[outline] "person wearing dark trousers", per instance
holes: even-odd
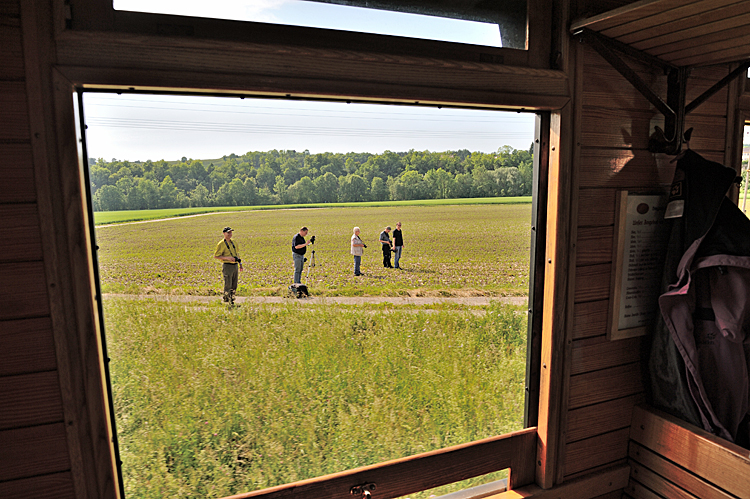
[[[394,263],[394,267],[398,269],[401,268],[399,264],[404,244],[402,235],[401,226],[401,222],[396,222],[396,228],[393,232]]]
[[[297,234],[293,235],[292,246],[294,269],[294,274],[293,278],[295,284],[301,284],[301,277],[304,265],[305,255],[307,246],[314,243],[314,235],[309,242],[304,240],[308,232],[308,227],[302,227]]]
[[[384,267],[389,268],[393,268],[391,263],[391,259],[392,243],[389,234],[391,231],[391,227],[387,226],[381,234],[379,240],[382,244],[383,258],[383,263]]]
[[[243,270],[241,260],[239,256],[237,244],[232,240],[233,230],[229,227],[223,228],[223,239],[217,245],[215,252],[215,258],[223,262],[222,268],[222,272],[224,280],[224,286],[223,301],[233,304],[238,283],[238,272]]]

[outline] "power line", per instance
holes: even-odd
[[[518,123],[520,113],[505,111],[467,110],[458,113],[456,109],[447,109],[437,111],[447,119],[438,118],[434,116],[415,117],[415,111],[410,112],[354,111],[343,108],[339,110],[331,108],[325,110],[325,113],[334,113],[347,114],[351,116],[334,116],[321,113],[321,109],[302,107],[287,108],[278,106],[256,106],[246,107],[247,111],[222,111],[220,113],[243,114],[278,115],[283,113],[303,111],[316,113],[312,116],[321,117],[356,119],[362,119],[361,115],[383,115],[384,117],[366,119],[382,119],[401,120],[392,116],[408,116],[407,120],[453,121],[457,122]],[[168,110],[191,112],[211,112],[218,107],[230,107],[234,109],[243,106],[245,102],[252,103],[252,100],[236,102],[232,104],[206,103],[177,101],[180,105],[203,107],[208,106],[212,109],[205,110],[173,106],[163,107],[144,106],[143,103],[174,104],[176,101],[162,100],[150,100],[128,99],[123,98],[120,102],[136,102],[142,105],[134,106],[115,104],[107,104],[95,101],[88,105],[95,107],[107,107],[145,109]],[[458,118],[465,118],[467,114],[481,114],[490,119],[455,119]],[[262,113],[254,112],[255,109],[271,110],[271,113]],[[416,105],[413,109],[423,111],[429,110],[436,111],[430,108],[420,108]],[[377,104],[352,104],[358,106],[377,106]],[[381,104],[382,110],[388,107]],[[296,114],[292,116],[309,116]]]
[[[184,131],[212,132],[217,133],[243,133],[273,135],[299,135],[361,137],[389,137],[402,138],[406,137],[423,138],[442,138],[469,137],[473,139],[495,140],[500,137],[519,138],[530,137],[528,133],[522,130],[505,132],[458,130],[392,129],[363,128],[278,125],[239,124],[202,122],[199,123],[179,120],[152,120],[130,119],[99,117],[90,117],[86,119],[88,127],[96,127]]]

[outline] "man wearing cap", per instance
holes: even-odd
[[[236,243],[232,241],[233,229],[227,226],[223,230],[223,239],[218,242],[214,257],[223,262],[222,271],[224,279],[224,289],[223,300],[232,304],[234,301],[236,290],[238,283],[238,272],[243,270]]]

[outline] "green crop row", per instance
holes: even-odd
[[[315,267],[305,267],[302,280],[317,296],[526,295],[528,286],[531,204],[401,205],[367,206],[323,208],[260,210],[208,214],[194,217],[101,227],[97,228],[98,257],[103,291],[122,293],[165,293],[211,295],[221,291],[222,285],[220,265],[212,256],[225,226],[232,226],[244,265],[239,281],[238,295],[281,295],[292,281],[291,239],[302,225],[309,227],[311,235],[316,235],[316,244],[308,248],[308,257],[315,251]],[[383,268],[379,234],[386,225],[394,226],[397,221],[403,222],[404,248],[400,270]],[[354,277],[350,241],[353,226],[360,226],[362,239],[368,246],[362,261],[363,277]]]

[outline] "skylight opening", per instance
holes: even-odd
[[[310,27],[375,34],[397,36],[496,47],[502,47],[501,35],[498,24],[407,13],[298,0],[219,0],[212,2],[185,0],[178,2],[167,0],[113,0],[115,10],[242,21],[249,21],[305,27]]]

